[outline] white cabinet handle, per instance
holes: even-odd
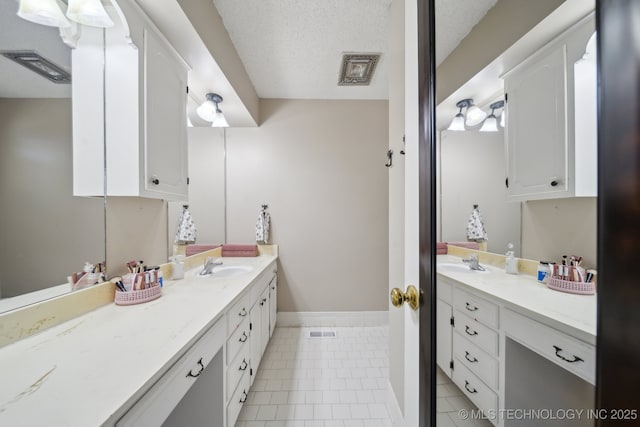
[[[240,316],[244,317],[248,314],[245,308],[243,307],[241,311],[237,314]]]
[[[198,372],[194,374],[192,369],[186,376],[187,377],[196,377],[200,376],[203,371],[205,368],[205,367],[202,361],[202,358],[200,358],[197,363],[200,365],[200,368]]]

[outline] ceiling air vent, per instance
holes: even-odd
[[[371,81],[375,68],[380,57],[380,53],[351,53],[347,54],[343,54],[342,64],[340,74],[338,85],[343,86],[354,86],[369,85]]]
[[[67,84],[71,83],[71,74],[59,66],[46,59],[36,52],[28,50],[24,50],[22,51],[0,51],[0,54],[12,60],[38,74],[57,84]]]

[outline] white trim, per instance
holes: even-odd
[[[393,427],[405,427],[405,424],[403,416],[395,394],[392,387],[390,383],[388,383],[388,392],[387,407],[391,420]]]
[[[309,327],[332,326],[347,327],[354,326],[384,326],[388,325],[388,311],[359,311],[355,312],[277,312],[277,323],[279,327]]]

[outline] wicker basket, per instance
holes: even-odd
[[[582,282],[568,281],[555,278],[551,277],[547,277],[547,286],[550,288],[558,291],[576,294],[589,295],[595,294],[595,286],[593,282]]]
[[[119,290],[116,290],[115,295],[115,305],[131,305],[138,304],[150,301],[159,298],[162,294],[162,289],[158,284],[150,288],[134,291],[123,292]]]

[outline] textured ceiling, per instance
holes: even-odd
[[[389,10],[391,0],[213,0],[260,98],[329,99],[388,99],[388,80],[387,65]],[[436,0],[436,49],[439,64],[498,0]],[[363,87],[346,87],[337,85],[338,76],[342,55],[347,52],[377,52],[382,54],[371,84]]]

